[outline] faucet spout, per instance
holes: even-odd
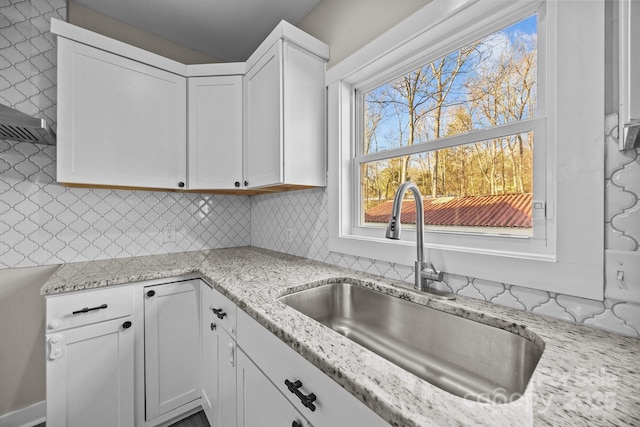
[[[423,200],[417,185],[409,181],[402,183],[396,192],[393,203],[391,217],[387,229],[386,238],[398,240],[400,236],[401,228],[401,212],[404,195],[407,191],[412,191],[415,200],[416,220],[416,230],[417,262],[424,264],[423,240],[424,214],[424,207]]]
[[[425,261],[424,256],[424,208],[423,199],[417,186],[412,182],[408,181],[401,184],[395,194],[391,215],[386,232],[386,238],[398,240],[400,236],[401,228],[401,213],[404,194],[408,191],[412,192],[415,200],[416,220],[416,245],[417,251],[415,265],[415,288],[420,291],[432,291],[428,289],[428,281],[443,281],[443,272],[437,270],[432,264]],[[438,291],[434,293],[448,299],[454,299],[453,294]]]

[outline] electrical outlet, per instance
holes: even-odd
[[[175,226],[172,226],[168,225],[164,227],[163,232],[163,242],[166,243],[175,243],[176,239],[176,230]]]
[[[293,232],[293,228],[291,227],[287,227],[286,232],[286,243],[293,243],[294,234]]]

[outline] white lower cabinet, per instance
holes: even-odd
[[[47,415],[47,427],[132,427],[134,423],[134,329],[132,325],[132,289],[115,288],[107,291],[92,291],[71,294],[75,297],[57,296],[47,298],[46,371]]]
[[[203,282],[201,290],[203,323],[202,328],[202,406],[211,427],[227,427],[236,425],[236,382],[237,350],[235,338],[235,319],[236,305]]]
[[[299,427],[306,427],[310,424],[280,392],[258,367],[249,359],[243,351],[239,349],[237,357],[238,362],[237,373],[237,409],[238,413],[237,422],[238,427],[288,426]]]
[[[327,427],[353,425],[372,427],[389,427],[385,421],[212,287],[191,275],[169,279],[160,279],[88,291],[72,292],[47,297],[47,374],[47,427],[146,427],[167,426],[203,407],[211,427],[312,427]]]
[[[240,350],[245,353],[274,385],[274,391],[287,398],[296,410],[301,414],[315,427],[351,426],[384,427],[390,426],[384,420],[301,356],[243,311],[237,310],[237,340]],[[264,414],[255,414],[247,415],[248,411],[245,407],[243,413],[251,419],[260,419],[253,417],[267,416]],[[288,425],[292,425],[290,420]]]
[[[199,398],[200,394],[200,322],[199,297],[200,279],[144,287],[144,332],[146,421],[151,420]]]

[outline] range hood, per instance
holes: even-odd
[[[48,125],[45,119],[41,119],[33,117],[7,106],[0,104],[0,138],[10,140],[36,143],[52,145],[56,145],[56,137],[55,133]]]

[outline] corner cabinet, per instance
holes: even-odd
[[[51,31],[58,36],[58,103],[57,182],[72,186],[203,191],[230,194],[254,194],[322,186],[326,185],[325,92],[325,65],[329,52],[328,46],[284,21],[279,24],[245,63],[207,64],[186,65],[52,18]]]
[[[253,63],[249,60],[250,67],[244,78],[245,115],[244,120],[244,175],[246,188],[257,188],[287,185],[298,187],[326,186],[325,101],[325,87],[324,83],[325,59],[299,46],[285,38],[280,38],[274,43]]]
[[[62,183],[92,186],[135,187],[176,189],[185,188],[186,182],[186,77],[62,37],[58,37],[58,79],[57,180]]]

